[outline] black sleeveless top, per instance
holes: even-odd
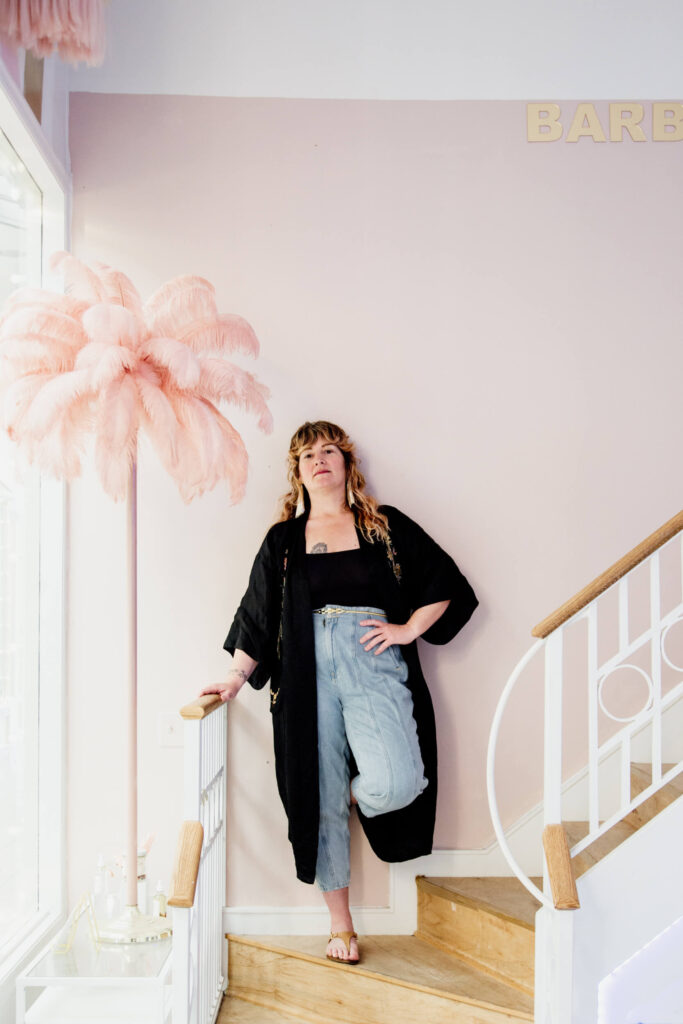
[[[330,605],[371,607],[382,608],[381,583],[377,578],[376,560],[368,558],[366,552],[360,548],[333,552],[306,554],[306,561],[311,597],[311,607],[315,609]]]

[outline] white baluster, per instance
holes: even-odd
[[[190,1008],[191,960],[190,937],[190,917],[191,911],[174,907],[173,914],[172,973],[172,1016],[173,1024],[190,1024]]]
[[[631,803],[631,734],[627,730],[620,745],[621,756],[620,761],[621,765],[620,788],[620,806],[622,815],[626,815]]]
[[[599,762],[598,747],[599,743],[598,700],[598,679],[599,675],[598,654],[598,612],[597,603],[593,603],[587,610],[588,638],[588,656],[587,673],[588,695],[588,751],[589,827],[591,831],[598,827],[599,815]]]
[[[624,577],[619,581],[618,588],[618,618],[619,650],[625,651],[629,643],[629,590],[628,577]]]
[[[651,676],[653,688],[652,699],[652,783],[657,785],[661,784],[662,768],[662,658],[660,637],[661,633],[661,590],[660,555],[658,550],[650,558],[650,596],[652,637],[651,644]]]
[[[561,823],[562,750],[562,695],[563,673],[563,631],[559,628],[547,638],[545,652],[545,741],[544,764],[544,825]]]

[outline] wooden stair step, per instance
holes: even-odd
[[[652,781],[652,765],[649,763],[641,763],[635,762],[631,764],[631,793],[632,797],[638,795],[651,785]],[[681,795],[683,794],[683,770],[665,785],[665,789],[671,787],[673,791]],[[662,775],[666,774],[675,766],[672,764],[662,764]]]
[[[683,772],[681,772],[645,800],[635,809],[627,814],[607,831],[572,859],[576,879],[601,860],[683,794]],[[640,794],[652,784],[652,765],[635,763],[631,765],[631,789],[632,797]],[[564,822],[570,846],[577,844],[588,834],[589,829],[588,822]],[[662,765],[662,771],[666,774],[674,765]]]
[[[514,877],[466,877],[462,878],[421,876],[418,880],[418,889],[423,881],[438,887],[463,902],[470,901],[475,907],[480,907],[500,916],[509,918],[511,921],[524,923],[533,928],[535,921],[535,915],[540,906],[539,901]],[[531,881],[541,889],[543,879],[535,876]]]
[[[278,1010],[273,1010],[258,1004],[240,998],[228,993],[224,998],[221,1005],[216,1024],[301,1024],[302,1017],[290,1015]]]
[[[417,879],[418,895],[418,924],[417,937],[529,995],[534,993],[534,916],[540,905],[516,878],[505,877],[477,878],[421,878]],[[535,884],[542,886],[542,879],[534,879]]]
[[[645,824],[677,799],[683,794],[683,772],[682,771],[649,797],[634,810],[625,816],[624,820],[638,828]],[[632,798],[640,794],[652,784],[652,764],[635,764],[631,764],[631,792]],[[673,766],[664,764],[661,773],[666,774]]]
[[[575,878],[578,878],[606,856],[637,831],[636,827],[622,820],[613,825],[607,832],[600,836],[581,852],[572,857]],[[564,822],[570,847],[576,843],[588,833],[587,822]]]
[[[248,937],[230,935],[229,940],[229,989],[233,995],[268,1008],[325,1024],[346,1024],[350,1021],[361,1021],[365,1024],[412,1024],[422,1018],[430,1024],[500,1024],[516,1021],[533,1021],[533,999],[528,995],[411,936],[360,936],[362,963],[353,967],[328,961],[324,956],[325,940],[322,936]]]

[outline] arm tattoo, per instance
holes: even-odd
[[[247,681],[248,677],[247,673],[243,670],[235,668],[228,669],[228,674],[232,673],[237,675],[245,682]]]
[[[328,549],[326,543],[322,542],[316,542],[311,549],[311,553],[326,553]]]

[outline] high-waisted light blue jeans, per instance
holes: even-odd
[[[371,817],[408,806],[427,786],[414,717],[412,696],[406,684],[408,670],[399,646],[393,645],[380,655],[365,650],[358,639],[372,627],[359,625],[365,618],[387,618],[383,611],[372,607],[336,608],[328,606],[313,613],[317,683],[320,816],[316,880],[322,892],[343,888],[349,885],[349,866],[350,750],[359,770],[352,783],[353,794],[363,815]]]

